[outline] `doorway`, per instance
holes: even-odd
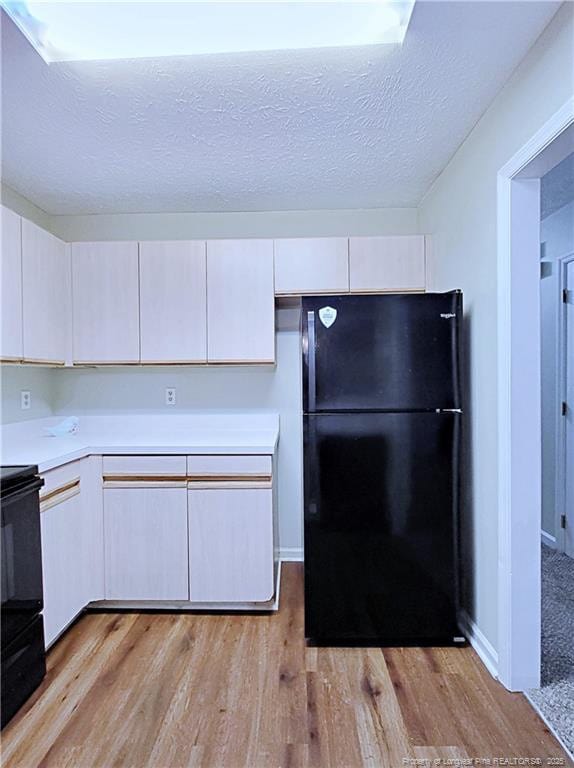
[[[529,698],[570,751],[574,751],[574,622],[574,564],[572,544],[574,505],[572,490],[574,463],[573,441],[574,391],[574,151],[543,175],[540,182],[540,298],[542,458],[541,573],[541,676],[540,687],[528,693]]]
[[[542,416],[542,541],[545,546],[574,558],[574,494],[573,472],[567,468],[574,468],[574,203],[574,151],[558,163],[541,178],[540,209],[540,249],[541,365]]]
[[[498,233],[498,353],[499,457],[498,509],[499,513],[498,568],[498,676],[509,690],[524,691],[540,687],[541,634],[541,560],[540,556],[542,479],[541,358],[540,319],[540,200],[541,178],[574,150],[574,98],[570,98],[555,114],[499,171],[497,187]]]
[[[564,514],[563,526],[561,518],[562,542],[562,549],[570,558],[574,558],[574,252],[564,260],[563,267],[564,274],[563,301],[563,319],[564,335],[562,364],[565,371],[564,392],[565,411],[563,444],[564,466],[563,479],[565,491]]]

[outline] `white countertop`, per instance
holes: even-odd
[[[274,454],[279,440],[279,415],[275,413],[189,413],[178,415],[132,415],[96,416],[75,414],[79,419],[78,434],[52,438],[45,433],[45,428],[60,423],[66,416],[60,416],[3,425],[1,429],[0,464],[5,465],[19,465],[36,464],[41,472],[93,454]]]

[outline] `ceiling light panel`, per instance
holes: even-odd
[[[415,0],[327,1],[309,2],[305,0],[221,1],[143,2],[139,0],[124,0],[120,2],[96,2],[85,0],[70,2],[16,2],[4,0],[1,4],[40,54],[48,62],[178,56],[403,43]]]

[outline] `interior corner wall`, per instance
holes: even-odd
[[[419,231],[431,234],[433,247],[427,261],[430,290],[462,289],[464,293],[467,387],[466,414],[465,503],[462,530],[464,541],[463,560],[466,565],[462,593],[467,613],[494,648],[498,648],[498,466],[497,339],[497,172],[574,94],[574,4],[564,3],[507,83],[441,174],[419,207]]]
[[[11,188],[2,182],[0,185],[0,197],[1,203],[19,215],[24,217],[41,227],[53,233],[53,217]]]

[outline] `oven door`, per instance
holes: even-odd
[[[1,640],[3,648],[25,628],[43,608],[42,562],[41,551],[39,498],[39,490],[43,482],[39,477],[16,488],[2,491],[1,504]]]

